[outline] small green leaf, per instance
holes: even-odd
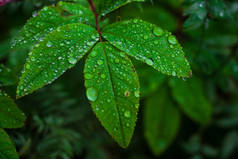
[[[85,85],[87,89],[87,97],[91,102],[93,110],[100,121],[105,128],[113,138],[117,141],[120,146],[124,148],[128,146],[134,131],[135,124],[137,117],[137,113],[139,105],[139,84],[138,80],[137,75],[131,62],[129,58],[122,52],[121,52],[108,43],[98,43],[93,49],[89,55],[86,61],[84,72],[85,80]]]
[[[100,0],[96,1],[96,6],[98,14],[104,16],[109,13],[121,7],[122,6],[123,6],[131,2],[143,2],[146,0]]]
[[[19,158],[13,143],[8,135],[4,130],[0,128],[0,158],[3,159],[19,159]]]
[[[158,90],[160,91],[147,99],[145,108],[144,113],[144,128],[145,136],[150,147],[152,151],[155,155],[159,155],[164,152],[171,143],[176,135],[178,131],[180,122],[180,114],[178,110],[173,104],[170,99],[168,95],[168,92],[166,88],[163,88]]]
[[[103,31],[103,36],[112,44],[118,48],[124,51],[128,54],[145,63],[151,66],[157,70],[165,74],[170,75],[181,77],[186,77],[190,76],[191,72],[189,64],[185,58],[181,47],[174,36],[170,33],[166,31],[155,25],[143,21],[141,20],[135,19],[133,20],[125,21],[117,23],[112,24],[106,27]]]
[[[200,80],[196,78],[191,78],[193,79],[188,79],[186,82],[180,79],[170,79],[169,84],[172,89],[172,93],[174,98],[178,103],[182,110],[193,120],[198,122],[202,124],[206,124],[211,120],[212,108],[211,104],[208,101],[205,97],[202,84]]]
[[[22,111],[19,109],[12,99],[5,94],[5,93],[0,90],[0,128],[18,128],[23,126],[26,118]]]
[[[45,85],[50,83],[56,79],[61,75],[68,69],[72,67],[76,64],[78,60],[82,58],[88,51],[98,40],[98,35],[95,29],[85,24],[76,23],[74,24],[69,24],[58,28],[54,31],[47,35],[43,41],[36,45],[31,53],[30,53],[24,68],[24,71],[22,75],[18,86],[17,93],[18,97],[23,96],[34,91],[35,90],[40,88]]]
[[[21,47],[27,45],[31,45],[35,43],[40,40],[40,41],[49,33],[55,30],[57,27],[72,23],[84,23],[94,25],[95,21],[92,12],[88,9],[76,3],[68,3],[60,1],[56,7],[53,6],[45,7],[31,18],[28,21],[19,34],[11,47],[16,48]]]

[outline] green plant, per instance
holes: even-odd
[[[52,82],[68,69],[73,67],[84,55],[88,53],[84,69],[85,85],[87,89],[86,94],[92,105],[93,110],[104,127],[114,139],[118,142],[121,147],[127,147],[131,139],[134,130],[139,104],[139,98],[140,94],[138,78],[134,67],[127,55],[131,56],[151,66],[157,70],[165,74],[181,77],[187,77],[191,76],[191,70],[182,50],[175,37],[168,32],[155,25],[136,19],[114,23],[106,26],[102,28],[98,18],[129,2],[124,0],[118,1],[96,1],[96,8],[92,1],[88,0],[93,12],[77,3],[59,2],[57,6],[52,6],[44,8],[32,18],[26,24],[13,44],[13,48],[17,48],[26,45],[35,45],[30,53],[25,65],[17,90],[17,94],[18,98],[28,94],[41,87]]]
[[[218,158],[227,159],[236,158],[237,142],[237,86],[238,16],[237,2],[233,0],[185,0],[181,1],[173,0],[144,1],[146,2],[123,0],[64,0],[60,2],[56,0],[45,1],[37,0],[22,0],[12,2],[0,7],[0,37],[0,89],[13,98],[17,96],[16,103],[28,117],[22,128],[12,130],[4,126],[5,133],[1,131],[1,138],[7,139],[0,142],[0,154],[6,155],[0,159],[10,158],[3,147],[7,146],[14,158],[29,159],[72,159],[76,158],[99,159],[118,159],[122,158],[135,159],[150,159],[159,157],[164,159],[179,158],[199,159],[204,158]],[[0,114],[9,120],[7,109],[12,107],[13,100],[4,93],[3,98],[12,102],[0,101]],[[22,119],[18,127],[23,126],[24,119],[22,115]],[[191,75],[190,66],[193,71],[193,78],[187,78]],[[4,121],[0,118],[0,129]],[[127,150],[119,148],[117,142],[122,147]],[[20,116],[18,112],[14,117]],[[7,134],[12,138],[12,143]],[[186,54],[185,60],[183,50]],[[11,49],[11,40],[13,44]]]

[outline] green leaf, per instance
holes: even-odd
[[[168,32],[155,25],[143,21],[141,20],[135,19],[133,20],[125,21],[112,24],[106,27],[103,31],[103,36],[112,44],[118,48],[124,51],[131,56],[132,56],[141,61],[146,63],[162,73],[175,76],[182,77],[186,77],[190,76],[191,72],[189,64],[185,58],[181,47],[178,43],[175,37]]]
[[[209,102],[205,97],[203,90],[203,86],[200,80],[196,78],[191,78],[193,79],[188,79],[186,82],[180,79],[170,79],[169,84],[172,89],[172,93],[174,98],[178,103],[182,110],[193,120],[198,122],[202,124],[206,124],[211,120],[212,108],[211,104]]]
[[[16,48],[28,45],[32,45],[38,41],[44,40],[42,39],[49,33],[55,30],[57,27],[72,23],[84,23],[94,25],[95,21],[92,12],[88,9],[76,3],[68,3],[60,1],[56,7],[53,6],[45,7],[31,18],[28,21],[21,31],[12,45],[13,48]]]
[[[93,110],[103,126],[109,133],[118,143],[122,147],[124,148],[128,146],[134,131],[135,124],[137,117],[137,113],[139,105],[139,84],[136,72],[129,58],[122,52],[121,52],[108,43],[98,43],[93,49],[86,61],[84,72],[85,80],[85,85],[87,89],[87,97],[91,102]]]
[[[18,97],[23,96],[50,83],[56,79],[61,75],[68,69],[74,66],[77,62],[80,59],[84,56],[98,40],[98,35],[95,29],[85,24],[76,23],[74,24],[69,24],[58,28],[54,31],[47,35],[43,41],[36,45],[31,53],[30,53],[24,68],[24,71],[22,75],[18,86],[17,93]]]
[[[168,95],[168,92],[166,88],[161,88],[158,93],[155,94],[147,99],[144,112],[144,128],[145,136],[150,147],[152,151],[155,155],[159,155],[165,151],[171,143],[176,135],[178,131],[180,122],[180,114],[178,110],[173,104],[170,99]]]
[[[0,129],[0,158],[3,159],[19,159],[19,158],[13,143],[6,132],[2,129]]]
[[[0,90],[0,128],[18,128],[23,126],[26,118],[22,111],[19,109],[12,99],[5,94],[5,93]]]
[[[146,0],[99,0],[95,2],[97,3],[96,4],[97,12],[98,14],[104,16],[109,13],[131,2],[143,2]]]

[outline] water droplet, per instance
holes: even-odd
[[[135,107],[137,110],[139,108],[139,104],[136,104]]]
[[[92,57],[96,57],[97,53],[96,51],[92,51],[91,53]]]
[[[46,45],[47,47],[51,47],[52,46],[52,42],[50,41],[48,41]]]
[[[68,59],[68,62],[71,64],[76,64],[77,62],[78,61],[74,58],[72,57]]]
[[[26,69],[30,69],[30,65],[28,64],[26,64]]]
[[[101,77],[102,78],[104,79],[106,76],[105,74],[102,74]]]
[[[115,60],[115,63],[119,63],[120,61],[117,57]]]
[[[93,77],[93,75],[89,73],[87,73],[83,76],[85,76],[85,79],[92,79]]]
[[[168,38],[168,42],[171,44],[176,44],[177,42],[176,37],[172,35],[171,34]]]
[[[102,65],[103,63],[103,61],[102,60],[98,60],[97,63],[98,65]]]
[[[138,19],[134,19],[133,22],[136,23],[138,22]]]
[[[150,59],[146,59],[145,63],[146,61],[146,64],[150,65],[150,66],[154,64],[152,60]]]
[[[174,70],[172,73],[172,76],[176,76],[176,72]]]
[[[97,90],[95,88],[91,87],[87,89],[86,94],[88,99],[93,102],[97,100],[98,94]]]
[[[146,40],[150,37],[148,35],[144,35],[144,39]]]
[[[155,40],[154,43],[155,44],[157,45],[159,42],[158,40]]]
[[[154,35],[158,36],[162,36],[164,32],[162,28],[158,27],[155,27],[153,30]]]
[[[127,111],[124,112],[124,116],[128,118],[132,117],[131,116],[131,112],[127,110]]]
[[[134,92],[135,97],[140,97],[140,91],[138,90]]]

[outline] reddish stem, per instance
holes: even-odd
[[[95,17],[96,22],[96,26],[97,32],[99,33],[99,37],[101,43],[102,41],[103,43],[101,33],[98,20],[98,15],[96,11],[96,9],[92,1],[93,0],[88,0],[88,2],[90,5],[92,11]]]

